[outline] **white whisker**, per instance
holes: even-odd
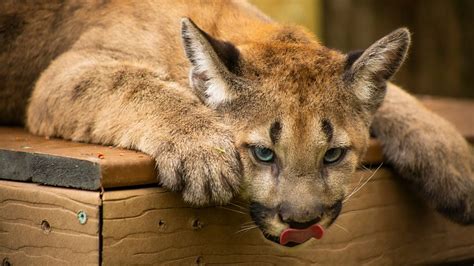
[[[241,225],[243,226],[247,225],[251,225],[255,224],[254,221],[248,221],[250,222],[246,222]]]
[[[242,233],[258,228],[259,227],[255,225],[253,226],[241,229],[235,232],[235,234]]]
[[[234,212],[245,215],[246,215],[248,214],[241,211],[236,210],[222,206],[216,206],[219,208]]]
[[[360,186],[351,193],[344,199],[343,203],[347,202],[349,199],[350,198],[359,191],[374,177],[378,170],[382,167],[383,163],[383,161],[375,170],[369,178]]]
[[[231,201],[245,205],[248,205],[249,203],[249,202],[242,199],[236,198],[235,198]]]
[[[361,177],[360,177],[358,182],[354,187],[353,189],[346,198],[353,194],[353,192],[359,188],[362,180],[364,179],[364,175],[361,174]],[[370,172],[371,171],[367,168],[365,168],[366,170]]]
[[[349,233],[349,231],[344,227],[336,223],[333,224],[336,226],[347,233]]]
[[[246,210],[249,209],[242,206],[235,203],[229,202],[229,204],[239,208],[243,210]]]

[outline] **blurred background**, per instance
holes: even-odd
[[[249,0],[276,21],[287,22],[301,25],[313,31],[326,46],[345,52],[366,48],[379,38],[399,27],[408,27],[412,33],[413,41],[409,56],[403,67],[397,74],[394,81],[412,93],[454,97],[474,98],[474,0]]]

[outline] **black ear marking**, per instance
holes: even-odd
[[[355,50],[347,53],[346,59],[346,63],[344,69],[346,71],[351,68],[351,67],[358,58],[362,55],[365,50]]]
[[[204,36],[209,42],[215,51],[218,56],[224,64],[229,71],[235,74],[239,74],[240,66],[239,61],[240,63],[240,53],[238,49],[231,43],[226,41],[219,40],[214,38],[205,32],[201,30],[201,31]]]
[[[181,33],[184,43],[186,53],[189,59],[193,64],[197,64],[192,45],[193,41],[188,33],[190,31],[189,26],[191,26],[208,42],[212,49],[227,69],[229,71],[235,74],[239,74],[239,69],[240,53],[238,49],[231,43],[227,41],[220,40],[213,37],[204,31],[200,28],[189,18],[184,18],[182,24]]]

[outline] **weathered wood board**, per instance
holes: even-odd
[[[4,265],[62,265],[69,264],[82,265],[99,263],[100,249],[100,211],[101,201],[99,192],[95,192],[61,188],[47,187],[36,184],[20,182],[4,181],[0,180],[0,259]],[[78,218],[86,222],[82,225]]]
[[[323,264],[330,265],[384,265],[429,264],[474,259],[474,226],[466,227],[453,224],[426,207],[423,203],[408,191],[405,185],[388,171],[382,168],[364,188],[347,202],[337,224],[328,229],[322,240],[312,240],[302,245],[291,248],[283,247],[266,240],[258,229],[237,233],[243,224],[250,221],[245,209],[232,205],[198,209],[187,206],[177,194],[168,192],[161,188],[148,188],[110,191],[103,194],[103,264],[108,265],[141,263],[145,264],[252,264],[256,265],[269,264],[292,265]],[[360,177],[367,178],[372,173],[359,171],[352,181],[353,186],[357,184]]]
[[[250,221],[245,209],[234,205],[219,207],[193,208],[185,204],[177,194],[158,187],[141,188],[105,191],[102,196],[96,192],[50,187],[22,182],[0,181],[0,260],[15,265],[27,265],[102,264],[107,265],[140,264],[164,264],[181,265],[215,263],[220,264],[252,264],[302,265],[313,264],[346,265],[363,264],[376,265],[433,264],[464,260],[474,260],[474,226],[464,227],[451,223],[430,210],[407,190],[406,186],[382,167],[363,189],[348,201],[336,225],[329,228],[321,241],[313,240],[293,248],[282,247],[266,240],[258,229],[238,233],[243,224]],[[352,186],[370,176],[371,172],[359,171],[352,181]],[[87,214],[87,222],[82,225],[78,217],[80,210]],[[245,205],[237,201],[233,204]]]
[[[92,190],[97,190],[105,188],[156,183],[153,160],[148,156],[140,152],[106,146],[74,142],[58,139],[48,139],[30,134],[22,128],[0,128],[0,179],[7,179],[32,182],[56,186],[71,187]]]

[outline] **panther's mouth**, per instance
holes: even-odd
[[[300,244],[305,242],[312,238],[319,239],[321,239],[324,233],[324,230],[321,225],[317,224],[316,224],[304,229],[298,229],[290,228],[283,230],[279,237],[279,242],[281,245],[285,245],[289,243],[293,243]]]
[[[295,228],[289,227],[285,229],[281,232],[279,236],[268,234],[263,233],[267,239],[271,241],[279,244],[283,246],[292,247],[304,243],[312,238],[321,239],[324,234],[324,229],[320,224],[316,223],[305,228]]]
[[[258,203],[254,202],[250,206],[250,213],[256,225],[258,225],[264,236],[269,240],[284,246],[291,247],[304,243],[313,238],[320,239],[324,236],[324,227],[328,227],[335,221],[339,214],[341,209],[341,201],[330,207],[329,211],[325,213],[324,218],[319,217],[306,223],[284,223],[278,213],[273,209],[264,206]]]

